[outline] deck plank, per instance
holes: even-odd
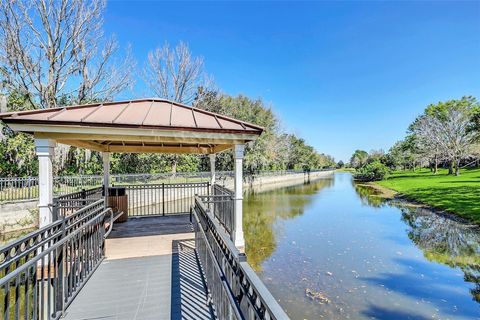
[[[66,311],[65,320],[103,319],[213,319],[211,310],[207,304],[206,291],[194,248],[193,234],[188,217],[162,217],[134,219],[116,226],[107,242],[107,256]],[[157,230],[157,235],[153,234],[153,230]],[[121,250],[123,245],[126,250]]]

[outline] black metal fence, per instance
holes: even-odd
[[[128,199],[128,217],[134,217],[153,216],[189,213],[194,201],[194,196],[198,194],[207,196],[210,192],[210,182],[199,182],[197,183],[170,183],[138,185],[119,185],[125,188]],[[103,187],[97,187],[60,196],[54,198],[53,203],[53,214],[54,220],[70,215],[81,208],[91,203],[103,198]]]
[[[104,209],[104,200],[98,200],[68,216],[0,248],[0,302],[0,313],[4,319],[59,319],[104,257],[104,240],[113,227],[113,215],[110,209]],[[107,214],[111,216],[107,221]]]
[[[123,185],[126,189],[128,200],[128,217],[148,216],[189,213],[194,201],[195,194],[209,194],[210,182],[199,182],[197,183],[168,183],[140,185]]]
[[[165,184],[184,183],[205,182],[210,179],[210,172],[192,172],[188,173],[182,173],[134,174],[119,174],[110,176],[110,184],[134,184],[138,185],[167,183]],[[34,199],[38,198],[38,177],[34,176],[28,177],[4,177],[0,178],[0,202]],[[103,175],[79,175],[77,176],[62,176],[54,177],[54,194],[59,195],[81,191],[83,189],[99,187],[103,184]],[[301,170],[272,170],[270,171],[261,171],[250,174],[245,172],[244,177],[245,181],[253,181],[256,177],[273,176],[280,176],[293,174],[306,173]],[[233,171],[220,171],[215,173],[218,182],[233,178]],[[325,171],[323,170],[313,170],[310,172]]]
[[[231,190],[222,186],[215,184],[213,187],[213,195],[199,195],[202,202],[207,205],[210,210],[218,221],[224,228],[229,235],[232,240],[233,235],[235,219],[234,204],[234,192]]]
[[[103,198],[103,187],[98,187],[89,189],[86,190],[84,189],[80,191],[67,194],[56,197],[53,200],[53,219],[56,220],[60,218],[65,217],[93,202],[95,202]]]
[[[110,175],[110,184],[135,184],[139,185],[150,184],[173,183],[207,182],[210,178],[210,172],[193,172],[191,173],[177,173],[173,174],[169,173],[149,174],[128,174]],[[39,186],[38,181],[38,177],[30,176],[32,177],[0,177],[0,202],[7,201],[25,200],[38,198]],[[54,177],[53,187],[55,195],[62,195],[81,191],[83,189],[88,189],[103,186],[103,175],[79,175],[77,176],[62,176]],[[218,179],[224,179],[232,174],[231,172],[217,172]]]
[[[206,280],[208,291],[219,319],[241,319],[252,320],[289,319],[289,318],[247,262],[244,254],[240,253],[229,238],[221,233],[219,224],[212,218],[207,205],[203,203],[200,197],[195,197],[195,203],[193,210],[196,249]]]

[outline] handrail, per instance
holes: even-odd
[[[84,224],[82,227],[75,230],[51,246],[50,246],[45,250],[43,250],[39,253],[33,258],[28,261],[28,263],[23,264],[12,272],[6,275],[0,279],[0,287],[4,285],[9,281],[16,277],[21,273],[26,271],[26,269],[30,267],[38,261],[48,255],[84,230],[87,227],[95,222],[99,218],[104,215],[108,212],[113,212],[109,207]],[[110,225],[109,232],[110,232],[112,228]],[[112,215],[112,221],[113,219],[113,213]]]
[[[218,191],[213,193],[215,194],[222,195],[228,195],[233,197],[234,195],[234,191],[229,189],[224,186],[218,184],[214,184],[214,191]]]
[[[207,281],[220,281],[222,286],[221,288],[224,294],[227,298],[228,302],[231,307],[228,310],[229,316],[225,318],[231,319],[235,316],[235,319],[244,319],[240,313],[240,307],[239,307],[235,297],[232,292],[224,274],[223,273],[218,263],[214,263],[215,259],[214,252],[210,244],[206,241],[207,237],[203,228],[199,228],[203,240],[202,244],[204,244],[211,262],[208,267],[213,267],[215,272],[216,272],[217,278],[213,278],[213,273],[207,274],[213,270],[206,270],[207,275],[211,275]],[[200,222],[197,215],[195,213],[194,218],[198,226]],[[215,301],[219,298],[214,297]],[[196,238],[197,242],[198,240],[197,236]],[[209,294],[212,295],[212,293]]]
[[[40,248],[62,235],[62,221],[58,220],[50,224],[32,232],[18,239],[8,243],[1,247],[0,248],[0,272],[7,268],[7,266],[20,260],[29,256],[29,254],[34,253]]]
[[[217,222],[211,215],[210,211],[207,207],[198,196],[195,199],[195,206],[192,211],[194,216],[196,239],[198,239],[198,235],[204,236],[205,240],[212,248],[216,263],[222,272],[221,276],[224,277],[231,291],[235,298],[235,306],[239,306],[242,319],[289,319],[289,318],[250,266],[246,260],[246,256],[238,250],[230,239]],[[202,248],[197,248],[201,257],[202,258]],[[207,281],[207,287],[213,285]],[[210,294],[219,294],[217,291]],[[217,301],[222,299],[217,296]],[[196,241],[197,246],[200,241]]]
[[[84,189],[79,191],[66,194],[58,196],[53,199],[53,215],[54,219],[58,219],[66,216],[71,214],[77,210],[82,209],[86,205],[91,202],[95,202],[102,198],[103,187],[94,187],[96,188]]]
[[[128,199],[128,217],[150,216],[174,214],[188,213],[193,203],[195,194],[208,194],[210,187],[210,182],[189,182],[187,183],[165,183],[157,184],[129,185],[115,185],[125,188]]]
[[[104,235],[104,239],[106,239],[109,235],[111,232],[113,228],[114,221],[115,221],[114,217],[114,213],[112,209],[112,208],[109,207],[104,210],[104,213],[109,212],[110,214],[110,221],[108,230],[106,231]]]
[[[4,297],[4,303],[0,305],[0,311],[6,319],[10,319],[10,311],[13,319],[25,318],[32,319],[59,319],[65,310],[88,280],[104,258],[105,240],[112,230],[115,219],[112,209],[104,207],[104,200],[100,199],[93,203],[87,205],[73,214],[65,217],[12,243],[0,248],[2,262],[0,266],[0,289]],[[21,304],[20,299],[25,300]]]
[[[210,209],[215,217],[218,221],[223,227],[230,236],[233,241],[233,232],[235,220],[234,201],[234,192],[227,188],[218,184],[214,184],[212,189],[213,191],[213,195],[203,195],[199,196],[203,204],[208,204]]]

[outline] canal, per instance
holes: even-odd
[[[339,173],[313,183],[266,192],[250,193],[244,200],[244,227],[248,260],[292,319],[480,319],[480,232],[478,228],[459,223],[417,206],[396,200],[382,200],[371,188],[354,184],[350,173]]]

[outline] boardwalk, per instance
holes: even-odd
[[[0,288],[5,296],[3,310],[5,320],[13,309],[17,315],[30,313],[50,319],[57,319],[60,315],[68,319],[211,319],[213,313],[209,305],[215,304],[215,314],[221,319],[287,319],[287,316],[247,262],[244,254],[240,251],[245,245],[242,227],[243,215],[243,162],[245,145],[257,139],[263,131],[261,127],[171,101],[159,99],[140,99],[126,101],[101,103],[55,109],[1,114],[0,119],[16,132],[34,133],[37,155],[39,159],[38,198],[40,229],[0,249],[0,275]],[[183,153],[209,154],[211,175],[208,183],[166,183],[124,185],[128,197],[129,215],[151,216],[161,212],[175,214],[191,210],[197,227],[195,249],[192,244],[193,232],[188,216],[150,217],[114,225],[116,229],[105,241],[105,219],[112,219],[111,209],[104,206],[117,207],[112,198],[105,203],[104,198],[110,182],[110,157],[112,152]],[[53,185],[52,164],[57,142],[101,152],[103,167],[103,186],[63,195],[53,198]],[[235,190],[225,190],[215,183],[215,154],[233,148]],[[202,261],[211,296],[211,304],[207,304],[206,287],[201,275],[198,258]],[[24,290],[33,283],[35,290]],[[184,201],[186,194],[191,197]]]
[[[205,287],[195,255],[192,228],[187,215],[178,216],[131,219],[126,223],[118,224],[106,242],[106,258],[66,311],[65,319],[71,320],[88,319],[213,319],[212,313],[207,304]]]

